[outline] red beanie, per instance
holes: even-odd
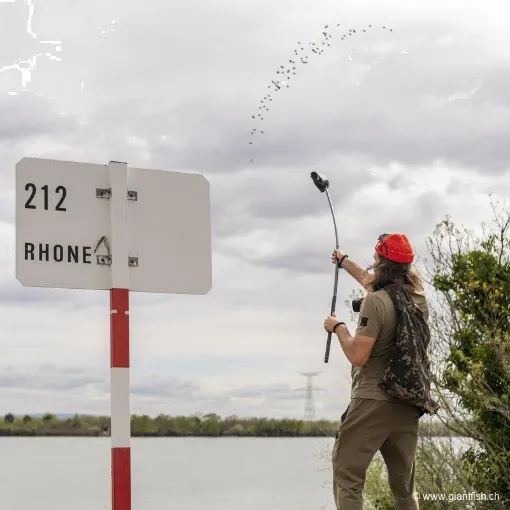
[[[376,253],[386,258],[395,262],[410,264],[414,259],[414,254],[410,243],[405,234],[394,233],[388,235],[381,240],[378,241],[375,247]]]

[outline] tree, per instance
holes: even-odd
[[[147,415],[133,415],[131,418],[131,423],[132,433],[135,434],[145,436],[151,436],[156,435],[156,430],[154,421]]]
[[[47,413],[43,415],[42,419],[44,423],[45,426],[47,426],[51,424],[55,421],[56,417],[50,413]]]
[[[14,423],[15,419],[15,416],[11,413],[9,413],[4,416],[4,422],[10,424]]]
[[[70,426],[75,429],[79,429],[82,428],[82,423],[80,418],[79,415],[75,414],[69,421]]]
[[[436,290],[436,301],[432,305],[430,326],[433,334],[431,349],[435,388],[442,408],[442,415],[456,431],[474,439],[475,445],[466,450],[463,458],[471,473],[470,480],[474,488],[485,493],[497,492],[502,499],[499,503],[506,509],[510,503],[510,237],[510,211],[497,212],[494,203],[495,227],[489,231],[482,224],[482,238],[477,238],[471,231],[457,229],[449,217],[437,225],[433,236],[427,240],[432,263],[428,268],[429,282]],[[492,500],[487,508],[498,508]],[[484,508],[484,501],[476,508]]]
[[[32,421],[32,419],[30,415],[24,415],[23,418],[23,423],[26,424]]]
[[[200,430],[203,435],[216,437],[222,435],[222,425],[220,416],[214,413],[208,413],[201,418],[200,425]]]

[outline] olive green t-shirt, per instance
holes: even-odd
[[[356,330],[356,334],[370,337],[376,339],[368,361],[361,367],[351,367],[352,383],[351,398],[366,398],[380,400],[395,400],[388,393],[377,386],[386,368],[389,356],[396,340],[397,324],[396,310],[388,293],[383,289],[378,291],[368,293],[363,300],[359,314],[359,320]],[[415,303],[423,312],[427,321],[429,316],[429,311],[425,292],[414,291],[412,296]]]

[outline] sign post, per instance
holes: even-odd
[[[129,285],[127,195],[128,191],[127,176],[127,164],[110,162],[109,169],[111,190],[110,205],[111,250],[110,271],[111,279],[110,302],[110,352],[111,370],[111,428],[112,510],[131,510],[131,495],[130,412],[129,361]]]
[[[211,233],[209,183],[202,175],[132,168],[118,161],[102,165],[23,157],[16,166],[16,277],[24,286],[106,290],[110,291],[111,431],[111,458],[112,510],[131,510],[130,399],[129,372],[129,291],[206,295],[212,287]]]

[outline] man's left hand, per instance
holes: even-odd
[[[324,322],[324,329],[328,332],[332,332],[335,325],[339,322],[340,322],[336,317],[336,315],[334,311],[333,314],[327,317]]]

